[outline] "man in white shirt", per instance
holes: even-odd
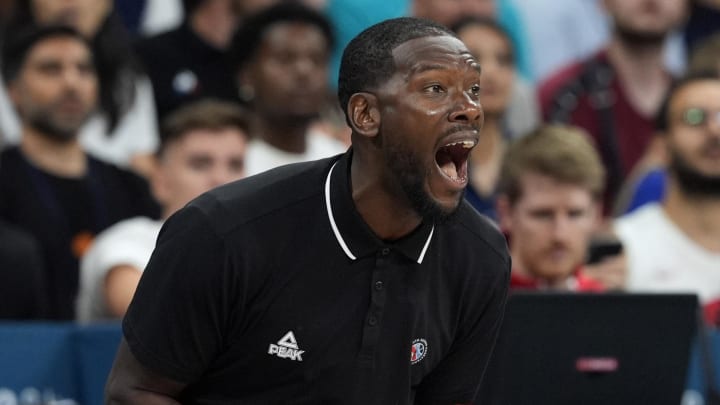
[[[251,141],[248,147],[247,174],[252,175],[281,165],[323,158],[342,153],[346,150],[346,146],[329,135],[312,130],[327,100],[327,84],[329,57],[334,39],[329,22],[323,14],[309,7],[293,3],[281,3],[264,10],[246,20],[235,35],[230,51],[234,61],[240,96],[246,102],[253,114]]]
[[[715,74],[688,76],[671,89],[659,119],[659,131],[666,145],[669,158],[667,191],[664,200],[658,204],[649,204],[616,221],[614,228],[626,247],[628,261],[628,290],[635,291],[697,293],[705,309],[706,321],[718,325],[720,302],[720,78]]]
[[[220,185],[244,177],[248,122],[245,112],[235,105],[216,101],[200,101],[182,108],[168,116],[162,128],[162,141],[151,180],[153,193],[162,206],[164,220],[201,193]],[[132,297],[143,270],[147,263],[155,246],[155,242],[163,222],[144,217],[135,217],[116,224],[99,235],[81,262],[81,282],[77,305],[77,319],[84,322],[105,319],[116,319],[123,316]]]

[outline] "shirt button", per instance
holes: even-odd
[[[376,281],[374,285],[375,290],[379,291],[383,290],[384,286],[384,283],[381,281]]]
[[[381,249],[381,254],[384,256],[388,256],[390,252],[390,248],[386,248],[388,247]]]
[[[368,318],[368,324],[371,326],[376,326],[378,322],[376,317],[372,316]]]

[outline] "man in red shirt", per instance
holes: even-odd
[[[623,180],[644,153],[652,138],[654,117],[672,80],[663,63],[663,45],[670,32],[681,24],[687,14],[688,0],[604,0],[603,3],[612,21],[613,31],[611,39],[603,50],[589,58],[562,69],[542,83],[539,89],[539,95],[543,116],[547,121],[569,123],[582,127],[591,134],[600,153],[608,174],[608,182],[604,196],[605,208],[609,209]]]
[[[579,291],[600,291],[622,287],[624,280],[624,260],[621,255],[607,258],[592,266],[584,266],[586,255],[591,238],[598,229],[601,217],[601,203],[605,174],[600,158],[585,133],[578,128],[549,124],[518,140],[510,146],[505,157],[499,189],[498,212],[501,228],[508,235],[513,267],[511,277],[511,289],[545,289]]]

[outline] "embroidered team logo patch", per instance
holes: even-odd
[[[280,358],[289,359],[295,361],[302,361],[302,355],[305,351],[300,350],[296,339],[293,332],[290,331],[282,337],[276,344],[270,344],[268,350],[268,354],[276,356]]]
[[[427,355],[428,347],[427,340],[420,338],[414,340],[412,344],[411,351],[411,364],[415,364],[421,361]]]

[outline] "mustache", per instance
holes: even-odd
[[[716,137],[711,137],[703,143],[702,148],[703,150],[710,149],[715,149],[720,148],[720,138]]]
[[[480,126],[478,125],[455,125],[442,133],[442,137],[445,137],[453,134],[459,132],[476,131],[480,132]]]
[[[81,103],[84,101],[77,91],[69,90],[62,93],[53,103],[55,105],[60,105],[64,103]]]
[[[566,243],[560,242],[552,242],[548,247],[544,249],[545,254],[546,253],[551,253],[556,250],[560,250],[569,251],[570,249],[570,245],[569,247]]]

